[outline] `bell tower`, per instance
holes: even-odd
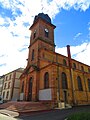
[[[28,65],[29,65],[33,64],[37,66],[38,56],[39,49],[44,48],[54,52],[55,50],[54,35],[54,30],[56,26],[55,26],[51,23],[51,19],[50,18],[47,14],[41,13],[40,13],[36,16],[35,16],[32,26],[28,29],[31,30],[30,44],[29,49],[28,61]]]

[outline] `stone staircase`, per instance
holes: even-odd
[[[15,111],[21,113],[30,112],[41,111],[50,110],[50,108],[43,103],[41,102],[8,102],[0,105],[0,109],[4,109],[12,111]]]

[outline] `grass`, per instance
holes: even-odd
[[[76,113],[69,116],[67,120],[90,120],[90,112],[86,112],[82,113]]]

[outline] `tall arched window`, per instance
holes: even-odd
[[[62,89],[68,89],[67,81],[67,77],[65,73],[63,71],[62,74]]]
[[[78,89],[79,91],[83,91],[83,89],[81,79],[79,75],[77,78],[78,85]]]
[[[24,80],[22,83],[21,89],[21,93],[25,92],[24,91]]]
[[[36,30],[35,29],[33,36],[33,40],[36,36]]]
[[[90,73],[90,68],[88,68],[88,72]]]
[[[30,60],[34,60],[34,48],[32,51],[32,59]]]
[[[65,59],[63,59],[63,65],[66,66],[67,66],[67,63]]]
[[[32,93],[33,83],[33,79],[34,78],[30,77],[28,85],[28,100],[31,101],[32,99]]]
[[[81,67],[81,71],[84,71],[84,67],[82,65]]]
[[[73,68],[76,69],[76,65],[77,64],[73,63]]]
[[[47,71],[44,75],[44,87],[45,89],[49,88],[49,73]]]
[[[6,97],[8,100],[9,95],[9,91],[7,91]]]
[[[88,89],[90,93],[90,79],[88,79]]]

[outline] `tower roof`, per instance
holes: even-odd
[[[34,23],[36,22],[38,18],[41,18],[50,23],[51,23],[51,19],[48,15],[43,13],[39,13],[39,14],[35,16],[33,24]]]

